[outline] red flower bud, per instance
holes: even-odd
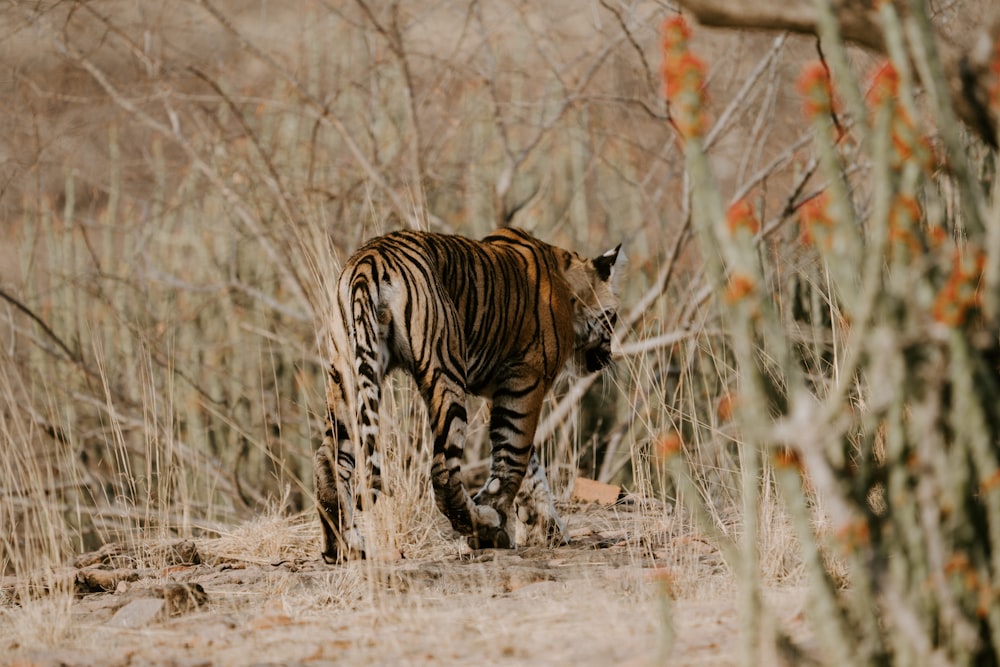
[[[740,200],[731,205],[728,210],[726,220],[728,231],[734,236],[741,228],[748,230],[752,234],[756,234],[760,228],[760,224],[756,217],[752,208],[749,203],[744,200]]]
[[[832,110],[832,87],[826,66],[821,61],[811,61],[804,65],[797,83],[797,88],[804,98],[804,109],[807,116],[814,117],[820,114],[829,114]]]

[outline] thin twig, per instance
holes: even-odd
[[[21,301],[0,288],[0,298],[2,298],[35,322],[42,330],[66,355],[69,360],[78,366],[82,366],[82,361],[79,355],[71,350],[66,344],[52,329],[42,318]]]

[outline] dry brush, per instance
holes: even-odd
[[[845,27],[831,3],[819,1],[806,8],[825,57],[803,67],[798,86],[815,137],[815,180],[793,203],[798,231],[782,240],[783,254],[775,254],[753,197],[725,205],[706,153],[705,66],[690,48],[690,30],[681,18],[664,25],[664,73],[673,121],[685,142],[694,224],[708,272],[715,283],[737,378],[726,407],[736,426],[743,512],[739,536],[720,534],[688,461],[692,428],[665,436],[660,448],[695,518],[721,541],[743,592],[745,664],[757,664],[775,646],[797,661],[806,657],[827,664],[995,664],[1000,643],[1000,615],[997,595],[1000,572],[1000,415],[997,411],[1000,293],[1000,207],[995,176],[995,153],[959,127],[926,3],[912,1],[902,15],[892,3],[876,3],[880,41],[888,55],[860,82],[843,42]],[[797,536],[819,653],[804,657],[768,619],[760,584],[762,496],[773,488]],[[999,107],[1000,49],[994,40],[986,86],[993,119]],[[790,252],[801,265],[792,282],[780,279]]]

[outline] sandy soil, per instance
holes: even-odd
[[[468,551],[460,540],[445,540],[438,553],[417,559],[393,553],[393,559],[328,566],[316,558],[316,528],[307,520],[279,535],[263,524],[235,538],[113,548],[77,559],[65,575],[74,581],[75,595],[49,596],[21,607],[9,599],[0,616],[0,660],[13,665],[381,665],[516,664],[647,665],[722,665],[739,663],[740,634],[735,589],[717,552],[705,542],[679,533],[661,512],[618,507],[574,506],[564,509],[573,538],[569,545],[553,548],[529,546],[513,551]],[[802,612],[804,593],[795,587],[769,590],[772,613],[793,636],[809,638]],[[268,561],[257,556],[253,539],[286,541],[283,558]],[[666,618],[672,618],[675,640],[670,645],[663,628]],[[6,580],[6,595],[13,598],[16,581]],[[145,562],[160,561],[158,567],[137,567]]]

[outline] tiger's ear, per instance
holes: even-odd
[[[613,278],[618,272],[614,270],[616,263],[620,256],[624,261],[624,255],[621,251],[621,243],[613,249],[606,252],[592,261],[598,277],[601,281],[607,282]]]

